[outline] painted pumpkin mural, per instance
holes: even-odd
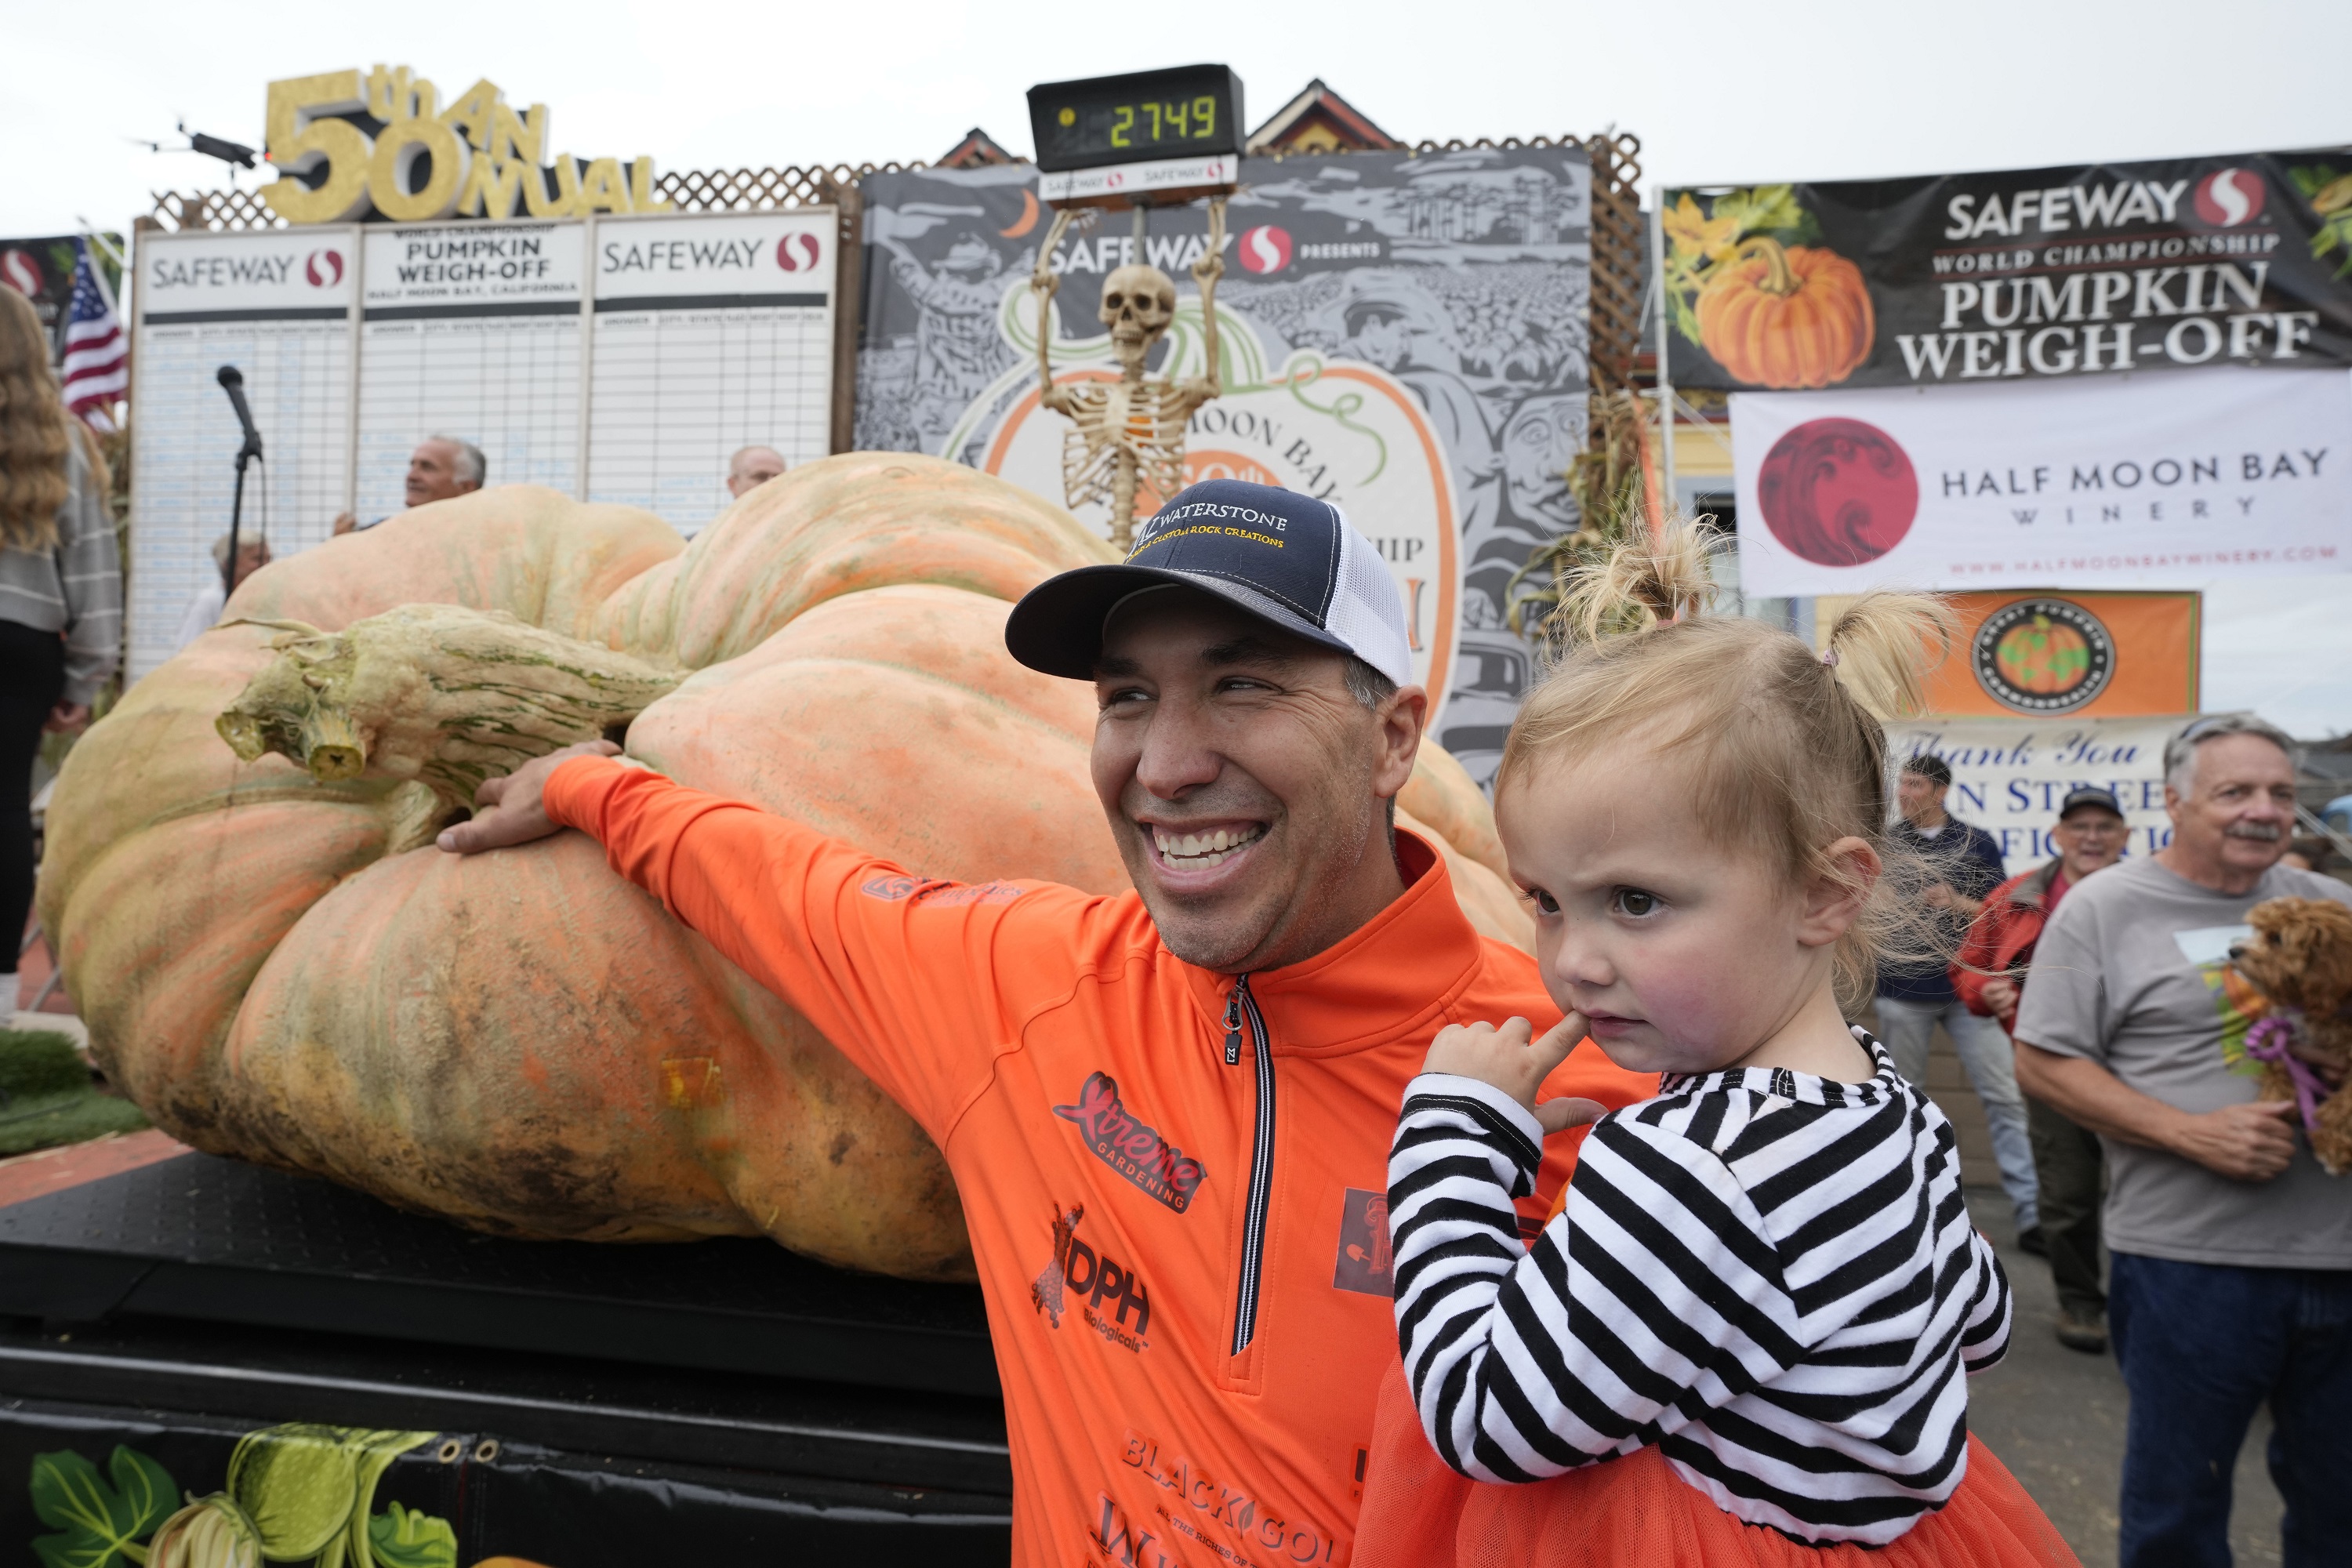
[[[1704,349],[1729,375],[1740,383],[1773,389],[1821,388],[1843,382],[1871,358],[1876,319],[1867,284],[1855,262],[1820,244],[1819,225],[1798,203],[1791,186],[1779,185],[1733,190],[1713,197],[1703,209],[1687,191],[1662,215],[1667,299],[1680,335]]]
[[[953,1185],[929,1141],[810,1026],[615,873],[583,835],[461,859],[431,847],[480,779],[572,741],[625,731],[628,753],[677,780],[792,816],[923,874],[961,880],[1031,877],[1109,893],[1128,885],[1087,775],[1093,692],[1013,664],[1001,640],[1009,604],[1045,575],[1110,556],[1067,512],[971,468],[904,454],[852,454],[809,465],[750,494],[688,545],[654,515],[517,486],[432,505],[268,567],[240,587],[223,625],[145,679],[70,753],[51,809],[39,906],[102,1065],[159,1126],[203,1150],[323,1176],[486,1231],[525,1237],[641,1241],[758,1233],[825,1262],[919,1279],[969,1279],[971,1261]],[[1524,947],[1532,942],[1481,795],[1450,757],[1426,745],[1400,816],[1444,848],[1474,924]]]
[[[1696,311],[1701,343],[1734,377],[1776,389],[1823,387],[1843,380],[1869,356],[1874,332],[1871,300],[1859,269],[1852,261],[1822,248],[1782,246],[1760,235],[1743,241],[1729,264],[1717,268],[1699,294]]]

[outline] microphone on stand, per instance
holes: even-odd
[[[236,570],[239,558],[242,501],[248,463],[263,458],[263,444],[244,391],[244,376],[234,364],[219,366],[215,377],[229,397],[243,431],[243,441],[236,458],[236,477],[227,561],[223,569],[224,595],[233,594],[236,585]]]
[[[243,430],[244,443],[238,456],[241,469],[244,460],[263,456],[262,441],[244,391],[244,377],[236,365],[222,365],[217,371],[216,379],[230,399]]]

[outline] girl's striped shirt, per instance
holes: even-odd
[[[1657,1444],[1680,1474],[1732,1515],[1811,1542],[1887,1542],[1949,1498],[1965,1471],[1967,1373],[1993,1365],[2008,1346],[2009,1286],[1991,1248],[1969,1224],[1950,1123],[1899,1075],[1879,1043],[1855,1029],[1878,1071],[1856,1085],[1769,1068],[1665,1078],[1659,1096],[1602,1117],[1585,1142],[1564,1204],[1529,1252],[1519,1244],[1512,1199],[1531,1191],[1542,1131],[1528,1110],[1475,1079],[1424,1074],[1410,1086],[1390,1164],[1390,1203],[1401,1347],[1424,1431],[1449,1466],[1484,1481],[1528,1481]]]

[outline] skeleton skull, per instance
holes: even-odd
[[[1176,291],[1172,279],[1157,268],[1144,265],[1127,265],[1111,271],[1105,282],[1097,318],[1109,328],[1114,346],[1123,362],[1130,361],[1139,366],[1144,353],[1170,326],[1175,308]]]

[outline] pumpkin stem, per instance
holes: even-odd
[[[350,712],[337,707],[315,706],[299,721],[303,763],[313,777],[322,782],[338,782],[360,777],[366,761],[366,743]]]
[[[420,782],[447,811],[468,808],[481,782],[569,743],[603,737],[675,687],[681,677],[609,648],[544,631],[509,616],[443,605],[410,605],[331,633],[310,628],[276,639],[276,655],[215,723],[216,731],[241,760],[252,763],[269,752],[287,756],[323,784],[367,777]]]
[[[1784,247],[1768,236],[1757,235],[1740,241],[1734,254],[1742,262],[1753,257],[1761,257],[1767,264],[1766,276],[1756,284],[1759,290],[1779,297],[1786,297],[1798,291],[1803,285],[1788,262]]]

